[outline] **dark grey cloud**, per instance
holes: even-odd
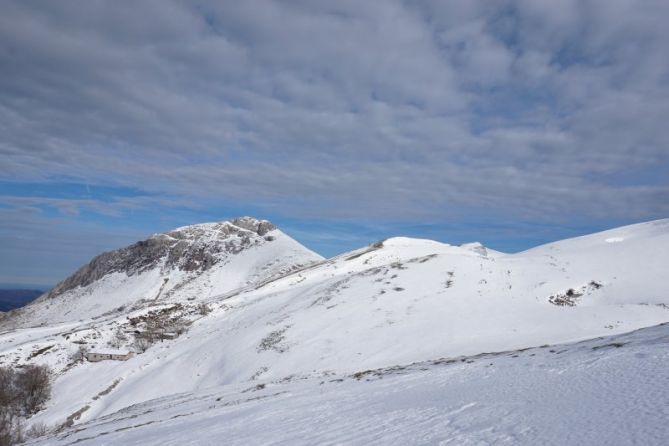
[[[669,160],[669,130],[664,122],[669,110],[669,32],[664,23],[669,14],[667,1],[598,1],[324,2],[255,0],[239,2],[162,1],[158,2],[4,2],[0,25],[0,176],[15,181],[53,180],[64,177],[81,182],[134,187],[178,201],[198,204],[253,201],[264,205],[272,213],[335,219],[361,218],[446,220],[479,212],[525,219],[652,218],[669,214]]]

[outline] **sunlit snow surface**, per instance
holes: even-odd
[[[495,358],[491,367],[481,362],[431,366],[373,382],[350,380],[329,382],[362,371],[434,360],[577,341],[623,333],[669,321],[669,292],[666,273],[669,262],[669,220],[659,220],[550,244],[512,255],[493,251],[475,243],[458,247],[426,240],[396,238],[324,261],[278,230],[272,231],[276,239],[235,255],[215,269],[185,281],[176,271],[168,283],[184,283],[157,297],[163,278],[155,269],[131,278],[140,288],[110,277],[70,293],[66,299],[33,304],[26,312],[47,326],[9,330],[0,334],[1,364],[47,363],[56,371],[53,396],[45,410],[29,421],[52,426],[79,412],[73,428],[90,427],[61,439],[65,443],[90,436],[116,445],[125,434],[128,442],[259,444],[313,438],[325,443],[431,443],[451,439],[453,445],[506,439],[510,443],[593,444],[589,423],[601,423],[601,439],[645,431],[650,443],[666,434],[656,417],[667,417],[665,345],[657,343],[664,326],[632,346],[616,349],[584,348],[570,355],[542,351]],[[207,302],[213,312],[195,316],[187,333],[174,340],[161,342],[126,362],[85,363],[71,366],[69,358],[81,341],[103,347],[118,325],[132,317],[179,303],[188,307]],[[114,308],[124,301],[127,309],[100,314],[100,308]],[[174,406],[178,393],[191,402]],[[149,300],[136,308],[130,304],[141,297]],[[265,383],[264,390],[241,392]],[[143,423],[147,426],[111,432]],[[117,419],[129,410],[127,421]],[[103,420],[115,419],[108,429]]]
[[[471,445],[486,444],[569,445],[667,445],[669,435],[669,324],[628,334],[571,344],[440,361],[431,361],[354,376],[336,375],[250,385],[231,385],[168,397],[134,406],[81,425],[47,440],[45,444],[171,445],[344,444],[376,445],[437,444]]]

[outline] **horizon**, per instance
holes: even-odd
[[[0,283],[0,289],[5,290],[32,290],[45,292],[54,287],[54,285],[49,285],[41,284],[43,285],[29,284],[5,283]]]
[[[366,243],[349,247],[348,249],[335,251],[331,254],[327,255],[303,243],[297,238],[287,232],[279,225],[269,219],[257,218],[259,220],[268,220],[280,230],[306,247],[326,258],[331,258],[347,252],[362,248],[377,241],[393,237],[425,238],[443,243],[457,246],[465,243],[480,242],[487,248],[508,254],[513,254],[541,246],[546,244],[581,236],[585,236],[609,230],[624,226],[647,223],[664,219],[659,219],[632,223],[625,225],[603,228],[594,231],[583,233],[576,233],[568,237],[552,240],[544,240],[537,244],[527,246],[515,251],[506,251],[499,249],[492,245],[478,240],[471,240],[459,242],[452,242],[424,237],[419,237],[406,234],[397,234],[373,239]],[[94,257],[103,253],[101,251],[85,261],[65,275],[56,281],[51,283],[43,282],[24,283],[18,282],[0,282],[0,289],[21,290],[27,289],[47,292],[60,282],[68,277],[72,274],[79,268],[85,265]],[[168,232],[179,227],[174,227],[160,232],[155,232],[148,234],[143,238],[131,241],[127,245],[119,246],[109,249],[108,251],[122,248],[138,241],[143,240],[155,234]],[[190,225],[224,222],[237,217],[231,217],[227,219],[193,223]],[[249,216],[255,218],[255,216]]]
[[[509,2],[314,2],[258,0],[217,4],[169,0],[120,6],[111,2],[60,3],[5,2],[0,22],[0,220],[0,283],[52,286],[99,254],[180,226],[250,214],[263,217],[309,248],[328,258],[387,237],[405,235],[456,244],[478,241],[497,251],[516,252],[554,241],[669,216],[669,129],[664,122],[669,110],[669,32],[663,18],[669,16],[669,2],[640,5],[629,1]]]

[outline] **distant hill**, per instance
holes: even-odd
[[[40,290],[24,289],[0,289],[0,311],[4,312],[24,306],[38,297],[44,292]]]

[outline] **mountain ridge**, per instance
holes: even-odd
[[[278,230],[271,222],[250,217],[241,217],[226,221],[183,226],[163,233],[156,234],[120,249],[105,252],[97,256],[29,305],[8,314],[4,319],[5,324],[12,319],[22,319],[26,324],[30,318],[21,315],[30,314],[36,307],[52,305],[50,313],[54,316],[54,307],[63,296],[73,296],[80,299],[98,294],[101,287],[111,291],[116,286],[124,286],[127,290],[118,305],[132,305],[141,300],[146,301],[169,295],[207,275],[211,276],[228,264],[243,263],[239,258],[246,256],[253,250],[265,251],[266,255],[255,253],[257,262],[250,256],[250,265],[238,265],[238,268],[250,268],[248,272],[236,271],[235,277],[226,277],[234,281],[261,281],[277,273],[303,266],[323,259]],[[226,286],[222,282],[227,278],[223,275],[205,286],[214,294],[232,290],[237,286]],[[100,312],[92,308],[89,313],[80,312],[80,318],[98,316],[115,308],[107,303],[99,303]],[[72,309],[64,308],[62,313],[71,312]],[[139,291],[131,289],[134,284]]]
[[[219,240],[219,247],[232,240],[244,250],[228,252],[209,268],[188,271],[167,265],[168,255],[163,255],[160,266],[131,276],[114,271],[96,282],[33,305],[20,313],[21,329],[0,333],[0,359],[13,364],[46,363],[55,370],[57,395],[35,419],[54,426],[84,406],[88,406],[78,422],[96,419],[148,400],[215,387],[354,373],[442,357],[454,357],[570,342],[623,333],[669,321],[669,296],[661,279],[669,257],[669,220],[660,220],[548,244],[521,253],[507,254],[488,249],[478,242],[456,246],[428,240],[396,236],[329,259],[315,255],[275,228],[262,235],[246,229],[232,231],[223,243],[212,229],[217,223],[184,227],[198,239]],[[71,359],[79,347],[104,348],[112,344],[134,350],[136,340],[153,330],[156,321],[179,322],[173,338],[157,338],[126,362],[80,363]],[[113,384],[113,390],[94,398]],[[240,241],[249,236],[248,246]]]
[[[177,228],[165,233],[154,234],[150,237],[132,244],[126,247],[102,253],[94,258],[47,293],[47,298],[52,298],[64,292],[79,286],[87,286],[107,274],[119,271],[125,272],[130,275],[155,267],[156,263],[164,256],[168,254],[168,266],[177,265],[182,269],[188,271],[199,269],[207,269],[217,260],[211,253],[206,251],[199,239],[210,235],[206,243],[216,243],[211,238],[212,234],[218,232],[226,236],[244,231],[249,231],[261,236],[277,228],[266,220],[257,220],[250,217],[242,217],[228,221],[190,225]],[[225,247],[235,253],[244,248],[230,244]],[[196,251],[188,250],[188,239],[197,247]],[[250,239],[245,237],[243,241],[247,245]],[[173,243],[167,238],[177,240]],[[121,263],[117,262],[121,256]]]

